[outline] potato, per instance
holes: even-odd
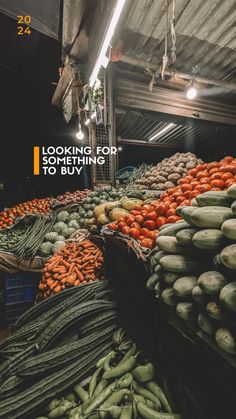
[[[165,189],[167,189],[175,187],[175,183],[171,182],[172,181],[167,181],[164,185]]]
[[[172,182],[177,182],[177,180],[179,180],[181,176],[177,173],[174,173],[168,176],[168,180]]]

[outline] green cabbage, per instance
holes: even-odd
[[[56,242],[58,239],[58,233],[56,232],[50,232],[45,235],[45,239],[51,242]]]
[[[40,249],[40,253],[44,256],[49,256],[51,254],[52,248],[53,246],[51,242],[44,242],[46,243],[42,243],[42,246],[41,244],[39,251]]]
[[[68,220],[69,216],[69,215],[68,211],[62,210],[64,211],[59,212],[57,216],[57,220],[60,221],[62,221],[63,222]]]
[[[76,230],[79,229],[80,226],[79,225],[77,221],[75,220],[71,220],[68,225],[69,228],[75,228]]]
[[[61,221],[59,222],[58,222],[54,225],[53,229],[59,234],[62,234],[63,229],[67,228],[67,224]]]
[[[52,253],[56,253],[58,251],[63,247],[66,245],[65,241],[57,241],[53,244],[52,249]]]

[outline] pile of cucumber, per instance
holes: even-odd
[[[136,346],[132,341],[125,339],[125,335],[123,329],[117,329],[113,336],[113,344],[112,349],[107,355],[102,357],[97,363],[92,374],[79,383],[72,387],[69,392],[60,394],[61,398],[53,398],[43,410],[44,414],[36,419],[51,419],[56,418],[81,419],[90,417],[94,419],[118,418],[123,419],[141,418],[148,419],[181,419],[180,415],[172,413],[172,408],[166,396],[161,387],[154,381],[155,371],[153,364],[147,360],[143,360],[141,354],[137,350]]]
[[[154,291],[155,295],[168,305],[174,307],[178,316],[209,335],[214,336],[215,341],[222,350],[236,356],[236,336],[235,332],[236,322],[236,191],[236,185],[232,185],[227,191],[210,191],[196,197],[190,207],[177,207],[178,214],[184,219],[175,224],[163,226],[156,240],[156,251],[150,261],[153,273],[147,283],[147,288]]]
[[[110,351],[113,333],[117,327],[116,320],[116,307],[114,302],[110,301],[111,291],[107,281],[102,281],[67,289],[37,304],[24,313],[17,322],[14,333],[0,344],[0,417],[5,419],[26,418],[33,413],[41,412],[41,407],[52,398],[88,376],[92,371],[98,360]]]

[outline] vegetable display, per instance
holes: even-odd
[[[51,199],[49,198],[46,198],[42,199],[36,199],[15,205],[15,206],[9,209],[5,209],[1,212],[0,213],[0,229],[5,229],[3,228],[9,227],[13,225],[17,217],[23,217],[30,214],[49,214],[51,210]]]
[[[5,229],[0,231],[0,250],[3,251],[9,252],[13,252],[13,250],[24,235],[27,229],[27,223],[19,223],[18,225],[13,228],[9,230],[5,230]]]
[[[116,327],[116,315],[115,304],[110,299],[110,291],[108,283],[104,281],[66,290],[61,293],[60,298],[56,295],[46,302],[42,302],[31,308],[29,315],[27,311],[19,321],[15,332],[8,338],[0,344],[0,356],[7,359],[0,365],[0,408],[1,416],[5,418],[14,418],[27,417],[34,412],[42,412],[42,406],[61,393],[82,380],[90,374],[101,357],[106,355],[111,349],[112,336]],[[28,317],[33,318],[32,322],[26,321]]]
[[[234,231],[236,216],[232,210],[234,203],[231,192],[235,190],[235,184],[227,192],[219,191],[206,192],[196,197],[195,207],[187,207],[193,209],[186,218],[184,214],[185,206],[179,207],[178,211],[185,221],[175,224],[176,228],[164,227],[156,240],[156,252],[151,258],[151,264],[153,272],[147,283],[148,289],[154,291],[155,295],[169,305],[176,308],[177,315],[209,335],[213,335],[218,346],[226,352],[236,355],[236,341],[234,312],[236,312],[236,284],[235,280],[236,260],[236,247]]]
[[[160,418],[181,419],[181,416],[173,413],[171,405],[161,386],[155,382],[155,368],[151,362],[143,359],[142,354],[137,351],[136,344],[129,340],[125,339],[125,334],[123,329],[117,329],[114,333],[111,342],[112,346],[110,351],[98,360],[91,370],[92,374],[86,377],[81,381],[77,380],[76,384],[66,391],[58,392],[57,397],[52,398],[48,403],[42,406],[42,411],[45,419],[58,418],[64,415],[70,419],[91,417],[98,418],[121,418],[125,419],[140,418]]]
[[[80,202],[82,200],[87,196],[90,191],[91,190],[85,189],[81,191],[79,190],[72,192],[66,192],[63,194],[62,195],[58,195],[55,199],[54,204],[62,204],[66,205],[67,204]]]
[[[169,158],[166,158],[156,165],[149,170],[145,172],[141,178],[134,181],[134,187],[141,190],[156,190],[163,191],[175,187],[179,180],[187,175],[188,170],[194,168],[202,162],[201,160],[196,157],[193,153],[187,152],[189,153],[177,153]]]
[[[61,248],[50,258],[46,261],[43,271],[43,276],[38,287],[38,299],[40,300],[49,297],[50,295],[58,293],[66,288],[83,284],[86,284],[93,281],[104,279],[103,266],[103,253],[100,247],[99,247],[90,240],[86,240],[81,242],[74,241],[65,243],[63,241]]]

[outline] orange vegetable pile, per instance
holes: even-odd
[[[170,188],[161,195],[160,199],[154,201],[149,204],[145,204],[142,206],[138,206],[125,217],[123,217],[116,222],[108,224],[108,228],[114,231],[119,231],[137,240],[142,247],[151,248],[155,247],[155,240],[161,226],[167,223],[174,223],[181,219],[176,212],[177,206],[189,206],[194,198],[200,194],[211,190],[220,191],[229,188],[232,184],[236,183],[236,159],[229,156],[218,162],[214,162],[202,164],[193,169],[189,170],[187,176],[179,180],[178,187]]]
[[[51,210],[51,199],[49,198],[44,198],[42,199],[36,199],[22,203],[18,204],[15,206],[11,208],[3,210],[0,214],[0,229],[3,229],[10,226],[14,224],[15,219],[18,217],[22,217],[29,214],[36,214],[40,213],[45,214],[49,214]]]
[[[38,287],[38,300],[42,300],[53,294],[59,293],[61,291],[66,288],[104,279],[103,270],[103,252],[98,246],[89,240],[87,240],[80,242],[68,242],[63,248],[48,259],[43,270],[43,276]]]

